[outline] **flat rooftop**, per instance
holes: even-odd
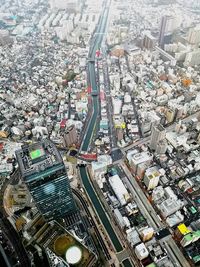
[[[19,168],[23,178],[27,177],[35,173],[38,173],[57,165],[63,163],[62,158],[59,152],[56,147],[50,140],[46,139],[45,140],[30,145],[26,144],[21,146],[21,149],[15,152],[16,156],[19,166]]]
[[[160,124],[158,124],[157,126],[156,124],[156,128],[160,131],[165,131],[165,128]]]
[[[36,242],[41,248],[48,249],[54,253],[58,257],[66,264],[66,262],[69,266],[84,267],[90,267],[94,266],[97,259],[96,255],[90,250],[79,240],[56,221],[51,221],[51,223],[47,223],[41,215],[37,214],[34,219],[27,227],[27,233],[33,240],[29,242]]]

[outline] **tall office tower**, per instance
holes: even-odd
[[[150,147],[152,150],[156,150],[158,143],[165,138],[166,134],[166,131],[164,127],[160,124],[156,125],[155,124],[152,128],[151,134]]]
[[[156,38],[152,36],[150,31],[146,31],[145,33],[144,31],[143,46],[143,47],[149,50],[151,50],[156,44]]]
[[[159,46],[162,48],[164,48],[164,45],[170,43],[173,31],[179,27],[180,21],[172,16],[163,16],[161,22],[161,24],[159,36]]]
[[[164,38],[166,26],[167,21],[167,17],[165,16],[163,16],[161,22],[160,30],[159,34],[159,38],[158,42],[160,47],[164,47]]]
[[[187,39],[190,44],[195,45],[199,44],[200,42],[200,25],[195,26],[197,27],[191,28],[190,27],[188,34]]]
[[[167,150],[167,142],[165,138],[164,140],[160,140],[157,145],[156,148],[155,153],[158,154],[165,154]]]
[[[31,145],[23,145],[21,149],[16,152],[16,157],[19,165],[19,169],[21,173],[22,178],[26,184],[35,202],[38,209],[44,217],[48,221],[61,217],[63,217],[76,211],[76,207],[72,195],[71,189],[62,158],[59,152],[55,146],[51,141],[47,140],[42,141]]]

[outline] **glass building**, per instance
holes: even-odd
[[[69,182],[63,161],[61,156],[59,152],[53,143],[46,139],[41,142],[29,145],[23,145],[21,149],[15,152],[22,178],[26,184],[35,202],[38,209],[44,217],[45,219],[49,221],[57,218],[64,217],[68,214],[73,213],[76,209],[75,203],[72,194]]]

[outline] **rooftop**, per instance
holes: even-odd
[[[46,139],[43,141],[29,145],[22,145],[21,149],[15,152],[16,156],[20,169],[23,178],[28,177],[33,174],[38,172],[38,173],[45,170],[62,163],[62,159],[55,145],[50,141]]]
[[[71,266],[77,266],[86,267],[93,266],[94,262],[96,262],[96,255],[91,251],[82,243],[85,243],[81,241],[75,236],[69,232],[58,223],[55,220],[50,223],[46,223],[41,216],[42,215],[37,215],[31,223],[27,227],[27,231],[28,235],[25,236],[29,238],[26,241],[28,245],[32,240],[41,247],[45,249],[48,249],[54,253],[61,261],[70,265]]]

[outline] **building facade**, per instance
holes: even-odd
[[[78,139],[78,137],[76,129],[74,125],[71,125],[64,134],[63,138],[64,144],[67,147],[69,147],[76,144]]]
[[[160,174],[157,168],[155,167],[151,167],[147,169],[145,173],[143,181],[147,188],[147,190],[151,190],[155,188],[158,185],[160,177]]]
[[[162,48],[164,48],[164,45],[170,43],[172,35],[172,34],[179,26],[180,22],[176,21],[178,20],[172,16],[168,16],[166,15],[162,17],[160,29],[159,38],[159,46]]]
[[[66,172],[64,163],[60,154],[55,146],[50,140],[44,140],[41,142],[30,145],[23,145],[21,150],[16,151],[16,156],[21,174],[22,178],[27,186],[32,197],[35,202],[38,209],[45,219],[49,221],[57,218],[64,217],[68,214],[73,213],[76,209],[71,190],[68,178]]]
[[[151,32],[147,31],[144,33],[143,43],[143,47],[149,50],[153,49],[155,47],[156,43],[156,38],[151,35]]]
[[[156,150],[156,148],[159,142],[160,141],[164,139],[166,135],[166,131],[164,127],[160,124],[156,125],[152,127],[151,138],[150,143],[150,147],[152,150]]]

